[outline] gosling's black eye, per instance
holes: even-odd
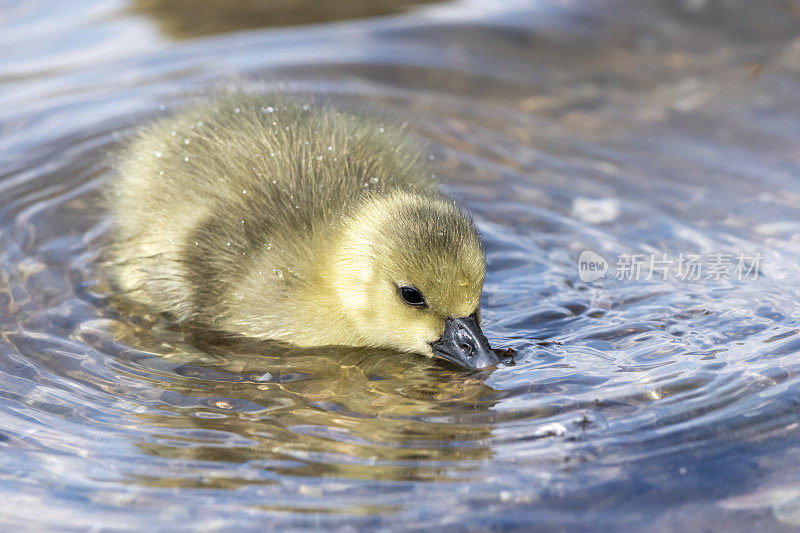
[[[414,287],[408,286],[399,287],[399,292],[400,296],[405,303],[409,305],[416,306],[425,306],[426,304],[425,300],[423,296],[419,290]]]

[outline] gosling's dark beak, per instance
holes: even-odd
[[[464,367],[476,369],[499,364],[500,360],[491,349],[479,326],[476,314],[467,317],[446,319],[444,332],[441,338],[430,344],[435,354],[449,361]]]

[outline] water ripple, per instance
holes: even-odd
[[[797,12],[791,3],[608,1],[591,6],[568,2],[462,2],[425,6],[398,16],[170,40],[168,22],[145,10],[138,16],[110,1],[68,10],[16,4],[0,25],[0,44],[20,51],[0,62],[0,441],[6,460],[0,470],[0,522],[9,527],[139,529],[156,523],[184,528],[332,528],[570,529],[772,529],[798,525],[797,413],[800,406],[800,307],[798,149]],[[250,341],[207,345],[115,295],[102,271],[107,222],[98,207],[98,188],[113,176],[113,153],[142,122],[178,108],[204,85],[242,77],[281,82],[294,93],[325,93],[330,99],[395,116],[427,141],[434,170],[472,211],[486,243],[488,267],[482,313],[491,343],[516,349],[515,364],[470,374],[423,358],[374,350],[302,349]],[[761,254],[757,279],[626,279],[617,275],[621,254],[728,254]],[[608,275],[593,282],[581,282],[576,258],[589,249],[609,261]]]

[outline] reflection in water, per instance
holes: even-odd
[[[255,462],[254,466],[284,475],[387,480],[448,480],[454,472],[471,470],[475,462],[492,457],[486,441],[493,427],[485,415],[494,404],[492,389],[483,384],[486,374],[468,374],[420,356],[370,350],[344,349],[298,349],[267,343],[241,340],[215,347],[205,346],[202,351],[181,353],[169,380],[157,382],[162,403],[158,412],[136,415],[152,434],[152,441],[137,444],[145,452],[164,457],[206,461]],[[184,480],[161,479],[157,483],[189,486]],[[138,345],[137,339],[125,338],[123,344]],[[252,480],[240,479],[237,483],[248,484]],[[227,478],[225,486],[235,483]],[[197,482],[208,487],[207,480]]]
[[[130,12],[152,17],[163,31],[173,38],[180,39],[258,28],[288,26],[345,20],[401,13],[416,5],[440,2],[443,0],[328,0],[322,2],[313,0],[133,0]]]

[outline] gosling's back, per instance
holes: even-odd
[[[292,303],[286,297],[310,278],[305,270],[313,261],[317,240],[365,195],[384,195],[398,188],[425,192],[434,187],[403,133],[358,115],[339,112],[327,106],[274,96],[232,95],[195,105],[146,127],[120,156],[120,175],[107,192],[107,204],[115,219],[113,255],[116,281],[130,297],[173,315],[177,320],[196,319],[213,326],[229,298],[236,298],[236,280],[251,268],[273,272],[271,290],[278,310]],[[274,328],[284,327],[276,316]],[[264,256],[263,249],[275,251]]]

